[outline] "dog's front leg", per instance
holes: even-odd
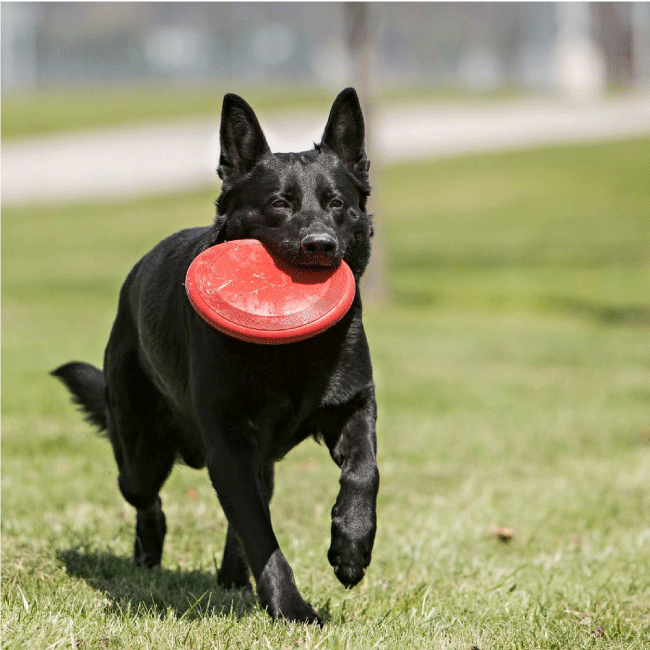
[[[266,492],[262,482],[262,463],[253,447],[244,442],[249,439],[243,430],[228,438],[220,431],[210,433],[208,468],[210,476],[230,525],[241,542],[256,583],[261,604],[273,618],[306,623],[321,622],[315,609],[302,598],[295,583],[292,570],[280,549],[272,527]]]
[[[328,559],[341,583],[347,588],[351,588],[362,579],[370,562],[376,530],[376,502],[379,484],[379,474],[376,459],[376,437],[375,433],[376,411],[374,389],[366,389],[357,399],[355,409],[338,432],[327,432],[324,437],[333,459],[341,469],[339,493],[332,511],[331,544],[328,554]]]

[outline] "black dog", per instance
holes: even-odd
[[[221,118],[219,175],[223,182],[213,226],[187,229],[166,238],[136,264],[122,287],[116,319],[106,348],[103,372],[87,363],[71,362],[52,372],[65,383],[91,422],[108,432],[119,470],[119,487],[125,499],[137,509],[134,561],[149,568],[160,564],[166,525],[158,494],[177,457],[195,469],[206,466],[229,523],[218,583],[225,588],[250,588],[249,567],[254,576],[260,601],[272,617],[301,622],[321,622],[315,609],[302,598],[272,528],[269,509],[274,480],[274,463],[307,437],[323,438],[341,472],[339,493],[332,511],[331,545],[327,556],[340,582],[348,588],[358,584],[369,564],[376,530],[376,499],[379,481],[375,439],[376,402],[369,351],[361,319],[362,308],[358,282],[369,260],[372,225],[366,209],[369,164],[364,149],[364,123],[356,91],[347,88],[335,99],[320,145],[305,153],[272,154],[252,108],[237,95],[225,95]],[[281,346],[246,343],[216,331],[199,317],[186,297],[183,282],[191,261],[202,251],[222,241],[255,238],[281,255],[286,262],[298,265],[338,265],[343,258],[353,270],[358,288],[351,309],[335,326],[309,339]]]

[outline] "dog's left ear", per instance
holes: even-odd
[[[347,88],[340,93],[334,101],[322,139],[321,146],[325,147],[336,154],[360,180],[367,181],[367,174],[369,166],[365,150],[365,129],[363,116],[359,100],[356,91],[352,88]]]
[[[221,117],[220,138],[221,151],[218,170],[219,177],[226,183],[232,183],[242,176],[249,172],[259,159],[271,152],[253,109],[240,96],[228,93],[224,98]]]

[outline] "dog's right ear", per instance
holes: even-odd
[[[250,171],[259,159],[271,152],[253,109],[240,97],[229,93],[224,96],[221,118],[220,135],[220,142],[221,150],[218,171],[219,176],[226,184],[231,184]]]

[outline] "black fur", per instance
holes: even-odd
[[[104,397],[106,385],[102,371],[88,363],[80,362],[72,362],[59,367],[50,373],[60,379],[68,388],[73,395],[72,399],[74,403],[78,405],[85,416],[86,421],[98,427],[100,431],[106,431],[108,427],[107,420],[107,409]]]
[[[321,623],[316,610],[301,597],[272,529],[268,504],[273,492],[274,463],[308,436],[322,438],[341,469],[340,490],[332,512],[332,535],[328,558],[343,585],[350,588],[361,580],[370,561],[376,528],[376,499],[379,481],[376,459],[376,404],[370,357],[362,322],[358,285],[353,305],[343,319],[325,332],[304,341],[282,345],[260,345],[239,341],[208,326],[195,312],[186,297],[183,283],[189,264],[201,252],[218,242],[243,238],[257,238],[292,265],[335,265],[345,258],[358,281],[369,259],[372,228],[366,209],[369,164],[364,149],[364,123],[356,91],[348,88],[335,99],[321,144],[309,152],[272,154],[252,109],[238,96],[227,94],[223,102],[219,172],[223,185],[214,226],[183,230],[163,240],[133,267],[121,290],[117,314],[105,353],[104,372],[79,361],[53,371],[68,387],[92,423],[107,431],[119,469],[119,487],[125,499],[137,509],[134,557],[139,564],[152,567],[160,563],[166,526],[158,493],[178,456],[195,469],[206,466],[229,523],[223,559],[217,578],[220,586],[250,589],[249,569],[253,574],[262,606],[276,619]]]

